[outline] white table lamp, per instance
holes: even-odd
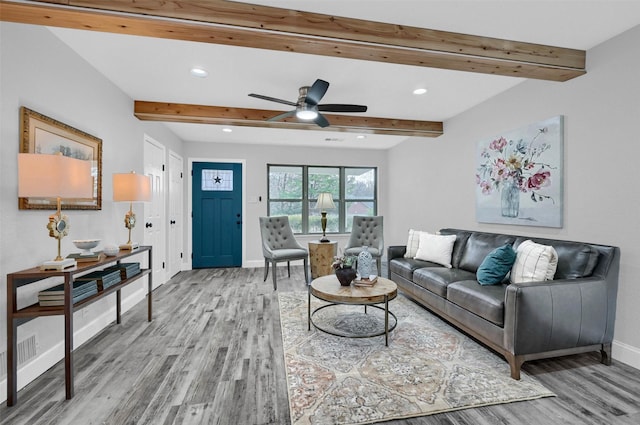
[[[113,200],[117,202],[130,202],[129,210],[125,216],[125,226],[129,231],[128,243],[120,245],[120,249],[129,250],[138,248],[140,244],[131,241],[131,230],[135,227],[136,221],[136,217],[132,210],[132,206],[133,202],[146,202],[151,201],[151,182],[149,177],[144,175],[140,175],[133,172],[129,173],[113,174]]]
[[[326,236],[327,214],[327,209],[335,209],[335,205],[333,201],[331,193],[324,192],[319,194],[317,199],[316,208],[321,209],[321,223],[323,234],[322,239],[321,237],[320,242],[331,242]]]
[[[91,173],[91,162],[72,158],[57,154],[51,155],[41,154],[19,153],[18,158],[18,196],[23,197],[56,199],[58,211],[49,217],[47,228],[51,237],[57,239],[58,250],[56,258],[52,261],[47,261],[40,266],[42,270],[62,270],[76,265],[76,260],[61,258],[61,239],[68,234],[70,228],[68,216],[61,214],[61,199],[93,199],[93,179]]]

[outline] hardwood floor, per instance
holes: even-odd
[[[64,364],[59,363],[18,393],[18,405],[12,407],[0,406],[0,421],[3,425],[88,424],[290,424],[277,296],[269,279],[262,283],[263,268],[253,269],[208,269],[182,272],[154,292],[154,321],[146,323],[146,303],[142,302],[124,315],[121,326],[113,324],[75,351],[76,373],[76,396],[70,401],[64,401]],[[535,376],[559,396],[544,399],[471,409],[386,423],[395,425],[440,424],[490,425],[497,424],[640,424],[640,371],[617,362],[608,367],[600,364],[598,355],[594,353],[525,363],[523,370]],[[305,291],[302,267],[292,267],[292,277],[288,279],[285,267],[278,267],[278,291]]]

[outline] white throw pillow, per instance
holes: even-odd
[[[406,251],[403,258],[415,258],[419,245],[420,238],[420,234],[424,232],[418,230],[410,229],[409,232],[408,239],[406,247]]]
[[[451,261],[453,247],[456,240],[456,235],[435,235],[425,232],[421,232],[419,239],[420,240],[419,245],[415,258],[421,260],[427,261],[443,265],[448,268],[452,268]]]
[[[557,268],[558,258],[557,253],[553,247],[539,244],[527,239],[519,245],[516,251],[516,260],[511,270],[510,279],[511,283],[537,282],[553,280]]]

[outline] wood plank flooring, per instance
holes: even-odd
[[[76,375],[76,396],[68,402],[64,398],[64,366],[61,362],[18,393],[18,405],[12,407],[0,406],[0,423],[6,425],[181,424],[290,424],[277,296],[268,277],[267,283],[262,281],[263,269],[207,269],[182,272],[154,292],[154,321],[146,323],[146,303],[142,302],[125,314],[121,325],[113,324],[75,351]],[[523,369],[536,377],[559,396],[545,399],[472,409],[386,423],[396,425],[439,424],[464,425],[522,424],[640,424],[640,371],[618,362],[609,367],[600,364],[598,355],[594,353],[525,363]],[[288,279],[285,267],[278,267],[278,291],[294,291],[305,290],[302,266],[292,267],[292,276]]]

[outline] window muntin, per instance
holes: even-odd
[[[321,211],[315,207],[319,193],[331,192],[336,209],[327,210],[327,233],[347,233],[351,231],[353,215],[367,215],[372,216],[377,214],[377,167],[355,167],[272,165],[268,164],[268,215],[287,215],[294,233],[303,234],[321,234]]]
[[[299,166],[268,166],[268,181],[269,189],[268,214],[272,216],[280,215],[284,215],[288,216],[290,225],[294,233],[302,233],[304,228],[302,220],[303,214],[303,167]]]

